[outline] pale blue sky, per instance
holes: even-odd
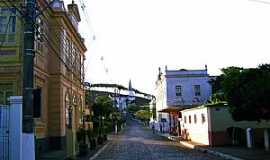
[[[163,68],[167,64],[169,69],[176,69],[180,68],[193,69],[198,69],[203,68],[207,63],[210,75],[215,75],[220,74],[220,68],[233,65],[247,67],[254,67],[262,63],[270,62],[270,5],[265,3],[261,3],[248,0],[74,0],[85,2],[87,13],[90,16],[91,26],[84,22],[80,26],[80,32],[86,39],[86,44],[88,48],[86,64],[86,79],[92,83],[119,83],[127,86],[129,79],[132,79],[133,87],[149,93],[153,93],[154,83],[156,79],[159,66]],[[96,37],[96,41],[91,41],[93,33]],[[81,13],[82,18],[85,22],[85,15]],[[64,0],[69,3],[72,0]],[[108,74],[104,71],[108,68]],[[105,57],[102,62],[101,57]]]

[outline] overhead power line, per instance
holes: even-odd
[[[88,25],[89,29],[92,33],[92,40],[96,40],[96,37],[93,26],[91,22],[92,22],[88,13],[86,9],[87,9],[86,2],[85,4],[84,0],[77,0],[78,4],[79,4],[85,18],[86,22]]]
[[[251,1],[261,3],[270,5],[270,1],[256,0],[248,0]]]

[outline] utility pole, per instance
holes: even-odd
[[[23,133],[30,133],[30,134],[34,132],[33,110],[33,73],[34,75],[33,71],[34,49],[35,31],[34,24],[35,26],[36,12],[36,0],[26,0],[26,11],[24,17],[24,43],[23,64]]]

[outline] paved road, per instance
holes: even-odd
[[[153,134],[150,130],[144,128],[135,121],[130,121],[127,126],[123,133],[119,135],[114,135],[109,137],[110,141],[106,147],[94,160],[221,160],[220,158],[211,156],[207,154],[185,148],[179,144],[175,142],[169,141],[163,137],[158,136]]]

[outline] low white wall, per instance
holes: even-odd
[[[206,145],[209,145],[208,129],[209,125],[208,123],[207,108],[200,108],[196,109],[190,109],[182,111],[181,110],[182,115],[181,124],[181,131],[186,130],[187,134],[188,132],[188,137],[189,137],[191,141],[199,143]],[[194,115],[196,115],[197,122],[195,124],[194,119]],[[202,114],[203,114],[205,118],[204,122],[202,122]],[[191,116],[191,123],[189,123],[189,116]],[[185,118],[183,117],[186,117],[186,124],[184,121]]]

